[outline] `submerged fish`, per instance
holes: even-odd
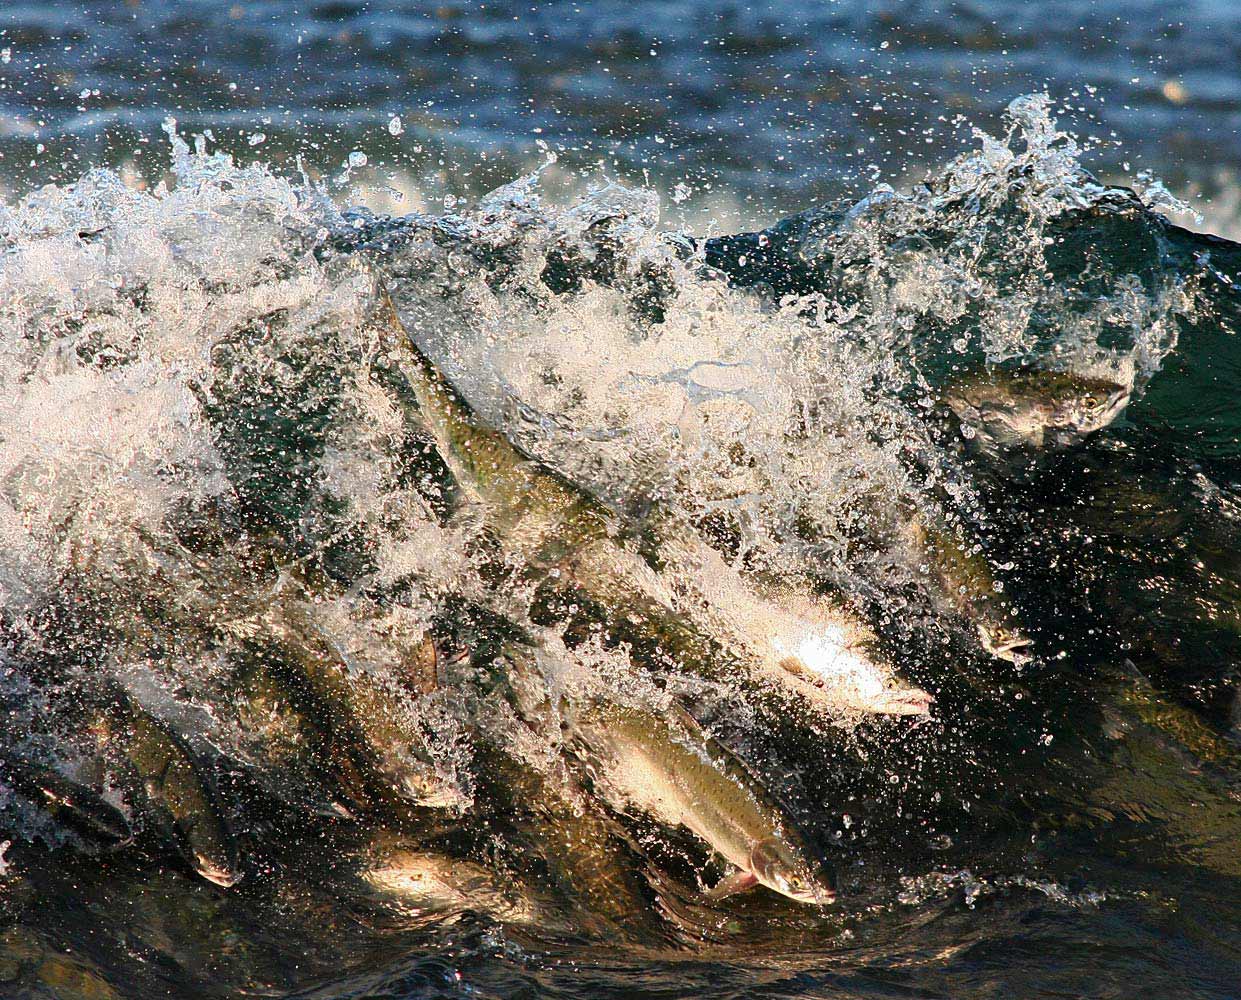
[[[160,625],[193,635],[205,648],[226,651],[234,669],[237,720],[251,737],[269,729],[266,766],[255,769],[254,778],[298,807],[327,816],[348,817],[356,804],[381,803],[390,806],[455,807],[461,804],[460,792],[435,768],[426,747],[426,736],[418,729],[409,700],[426,691],[436,655],[428,637],[411,649],[393,650],[391,676],[356,666],[317,615],[311,595],[322,591],[269,550],[262,539],[250,538],[245,546],[229,544],[215,517],[206,517],[200,531],[212,542],[201,551],[179,550],[170,562],[181,572],[164,585],[168,592]],[[302,755],[284,778],[276,774],[280,752]],[[135,620],[129,629],[139,635],[154,626]]]
[[[287,698],[335,738],[330,742],[340,749],[331,761],[345,787],[363,800],[372,799],[390,806],[412,806],[428,808],[460,808],[464,802],[461,792],[435,766],[426,753],[424,734],[420,732],[405,700],[407,695],[394,681],[360,669],[353,669],[339,647],[314,623],[308,608],[302,608],[297,601],[277,593],[255,618],[231,624],[233,632],[245,636],[259,654],[266,650],[266,676],[283,690]]]
[[[1161,698],[1140,675],[1121,678],[1116,700],[1101,702],[1104,735],[1111,737],[1103,753],[1076,761],[1072,779],[1079,781],[1088,805],[1082,813],[1106,819],[1109,825],[1123,817],[1127,850],[1147,838],[1165,864],[1193,864],[1206,878],[1210,872],[1232,885],[1241,875],[1241,855],[1236,848],[1241,839],[1241,790],[1237,789],[1237,751],[1188,712]]]
[[[559,923],[548,904],[526,888],[474,862],[408,845],[381,839],[367,852],[359,865],[358,875],[365,892],[377,902],[415,916],[443,916],[469,911],[482,914],[506,924],[537,927],[545,931]]]
[[[54,997],[60,1000],[121,1000],[122,994],[109,984],[102,969],[84,955],[67,953],[66,949],[58,948],[37,931],[23,926],[11,926],[0,932],[0,992],[9,997]]]
[[[812,852],[784,812],[732,756],[692,727],[688,720],[680,732],[652,713],[614,705],[597,705],[581,710],[571,724],[575,741],[585,749],[601,785],[628,808],[645,812],[669,826],[684,826],[737,869],[708,893],[716,899],[761,885],[798,902],[814,905],[830,903],[836,895],[812,859]]]
[[[245,737],[243,749],[245,772],[263,792],[295,810],[327,818],[353,819],[358,808],[342,786],[346,783],[333,765],[343,752],[336,745],[329,727],[312,719],[306,709],[313,708],[308,698],[293,690],[262,657],[248,657],[235,681],[235,717]]]
[[[670,925],[698,940],[710,935],[715,916],[704,920],[648,862],[643,852],[602,804],[583,789],[561,748],[560,700],[551,691],[573,670],[549,643],[506,642],[496,660],[476,672],[469,692],[479,699],[469,711],[477,727],[475,763],[480,780],[475,808],[484,825],[511,851],[509,866],[566,898],[576,928],[606,940],[620,938],[636,944],[665,939]]]
[[[972,370],[957,377],[942,389],[942,400],[959,421],[969,449],[988,456],[1001,457],[1013,451],[1066,448],[1113,423],[1129,403],[1131,389],[1107,379],[1061,371],[1025,368]]]
[[[606,813],[601,804],[580,793],[576,786],[564,787],[553,777],[542,773],[504,748],[488,747],[479,756],[487,765],[489,806],[501,813],[506,844],[520,851],[523,868],[537,858],[537,876],[568,899],[578,927],[601,937],[621,937],[637,941],[647,940],[664,929],[651,903],[664,903],[652,887],[642,856],[633,850],[616,821]]]
[[[954,608],[973,624],[982,647],[992,656],[1020,665],[1031,660],[1031,641],[1010,605],[1005,601],[987,559],[982,552],[961,539],[921,518],[911,518],[908,522],[911,542],[940,583],[940,589]]]
[[[1124,661],[1125,671],[1115,689],[1115,705],[1152,730],[1158,732],[1200,762],[1230,775],[1233,781],[1241,782],[1241,749],[1235,742],[1212,729],[1197,713],[1160,694],[1145,675],[1129,660]]]
[[[191,866],[200,876],[222,887],[233,887],[243,876],[232,831],[228,825],[214,781],[200,757],[182,737],[117,690],[112,707],[100,724],[110,747],[119,750],[125,765],[136,774],[145,798],[156,819]]]
[[[50,767],[8,754],[0,755],[0,778],[27,797],[38,803],[52,816],[67,823],[90,838],[108,847],[123,846],[134,838],[128,819],[119,809],[104,799],[100,793]]]
[[[639,551],[616,516],[570,482],[527,455],[475,415],[406,331],[386,290],[382,296],[381,332],[410,386],[442,456],[459,483],[485,506],[489,522],[524,570],[555,579],[562,575],[597,601],[639,626],[682,666],[720,675],[739,668],[765,689],[799,696],[828,713],[927,714],[932,699],[924,692],[899,682],[893,670],[874,656],[869,646],[870,630],[842,607],[803,599],[806,613],[796,614],[758,593],[737,571],[688,528],[670,529],[653,544],[659,558],[669,560],[670,571],[660,573]],[[695,592],[678,600],[678,585]],[[721,655],[720,645],[739,656]]]

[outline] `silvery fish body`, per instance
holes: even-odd
[[[223,887],[233,886],[244,877],[234,837],[224,811],[224,806],[207,762],[183,736],[118,689],[109,710],[99,720],[100,731],[110,750],[114,751],[123,768],[132,772],[140,785],[146,802],[156,820],[195,871],[204,878]]]
[[[576,741],[584,747],[594,769],[598,784],[624,807],[647,813],[668,826],[684,826],[737,869],[713,891],[717,897],[760,884],[798,902],[819,905],[831,902],[835,896],[803,838],[784,811],[772,801],[763,788],[730,755],[694,729],[691,723],[676,728],[650,712],[617,705],[593,705],[577,710],[572,724]]]
[[[659,573],[628,538],[624,523],[598,501],[524,453],[476,416],[404,328],[392,300],[381,291],[380,336],[408,382],[443,458],[462,486],[485,508],[488,521],[520,564],[539,575],[564,575],[607,608],[616,609],[656,635],[664,652],[684,665],[712,672],[712,638],[739,653],[721,674],[733,669],[768,690],[800,697],[826,713],[927,714],[932,699],[924,692],[898,682],[894,671],[869,652],[870,631],[842,608],[804,599],[802,615],[762,596],[702,540],[685,526],[657,543],[668,548],[673,572]],[[699,600],[676,600],[676,576],[700,588]]]
[[[1110,379],[1062,371],[1025,368],[1021,369],[987,369],[968,371],[949,382],[943,389],[941,399],[959,422],[966,449],[992,458],[1002,458],[1014,452],[1064,449],[1111,425],[1128,405],[1131,389]]]
[[[508,925],[535,927],[545,931],[562,923],[545,899],[541,899],[529,890],[474,862],[398,842],[380,839],[357,863],[357,875],[362,893],[381,905],[392,909],[396,915],[406,914],[420,920],[430,917],[438,920],[467,911],[479,913]]]

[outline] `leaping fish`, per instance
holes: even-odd
[[[149,809],[189,865],[203,878],[228,889],[244,877],[235,841],[214,781],[206,765],[188,742],[126,695],[118,686],[113,693],[113,705],[98,722],[109,744],[119,749],[125,770],[130,770],[140,785]]]
[[[972,370],[957,377],[942,390],[942,400],[960,423],[968,449],[996,459],[1020,450],[1063,449],[1112,424],[1130,402],[1131,389],[1113,380],[1070,372],[1027,368],[1023,369]]]
[[[572,723],[575,741],[584,747],[596,771],[597,781],[626,807],[644,812],[670,826],[684,826],[737,869],[707,893],[717,899],[761,885],[803,904],[822,905],[833,902],[835,895],[798,830],[758,783],[728,753],[704,736],[685,715],[680,732],[650,712],[616,705],[593,705],[578,712]]]
[[[442,457],[462,488],[477,500],[508,551],[530,571],[544,575],[561,574],[607,608],[619,610],[660,642],[662,650],[683,666],[718,675],[739,668],[762,688],[802,698],[831,716],[852,713],[926,715],[932,696],[899,680],[894,670],[874,653],[872,631],[843,606],[801,597],[801,615],[759,593],[704,541],[686,527],[659,541],[678,556],[669,565],[676,571],[695,574],[700,586],[694,600],[677,600],[674,574],[658,572],[641,554],[617,516],[592,497],[512,444],[499,431],[484,424],[440,373],[402,323],[389,293],[380,287],[379,334],[410,387]],[[712,639],[736,655],[721,663]]]

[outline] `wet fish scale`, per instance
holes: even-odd
[[[580,711],[575,727],[578,740],[597,765],[603,785],[633,808],[648,812],[666,824],[685,826],[749,879],[803,902],[828,902],[834,893],[814,874],[813,855],[781,808],[772,802],[757,782],[728,755],[699,736],[674,732],[668,724],[650,714],[623,707],[595,705]]]
[[[740,673],[770,692],[801,699],[828,713],[926,714],[932,699],[923,692],[896,684],[893,672],[858,649],[837,650],[848,655],[832,659],[847,666],[846,676],[823,678],[800,662],[797,651],[778,655],[771,642],[771,624],[787,622],[776,602],[765,602],[708,546],[683,535],[662,540],[696,554],[675,567],[726,581],[679,605],[671,589],[643,557],[624,543],[624,527],[599,503],[529,457],[491,428],[483,427],[405,329],[390,294],[380,286],[379,333],[401,365],[439,447],[463,485],[488,507],[496,529],[524,566],[540,575],[563,568],[570,582],[645,629],[679,665],[708,673]],[[718,637],[722,647],[741,637],[740,655],[721,657],[713,642],[716,628],[727,619],[735,631]],[[841,619],[841,609],[823,609],[823,613]],[[729,603],[741,608],[744,616],[738,619]]]

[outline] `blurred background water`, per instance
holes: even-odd
[[[942,2],[699,3],[657,0],[616,3],[425,3],[370,0],[104,0],[94,3],[9,1],[0,12],[0,178],[12,190],[76,178],[87,166],[112,165],[154,179],[167,163],[159,124],[171,114],[187,132],[211,131],[220,148],[291,168],[299,156],[314,176],[339,177],[352,154],[365,154],[366,166],[350,171],[372,203],[394,199],[387,189],[433,202],[476,195],[557,153],[568,169],[600,164],[623,180],[656,184],[678,225],[748,225],[875,185],[913,181],[970,143],[971,128],[997,129],[1004,105],[1020,94],[1047,89],[1065,126],[1094,148],[1088,162],[1103,176],[1152,170],[1179,192],[1202,191],[1219,201],[1221,217],[1233,213],[1233,170],[1241,150],[1241,8],[1225,0],[1198,0],[1174,6],[1145,0]]]

